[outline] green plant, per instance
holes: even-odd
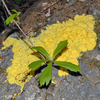
[[[33,47],[31,48],[37,50],[39,52],[44,55],[45,59],[40,59],[42,60],[35,61],[28,65],[29,69],[31,69],[35,70],[41,66],[41,64],[45,63],[46,65],[47,63],[47,66],[40,76],[39,78],[40,86],[44,85],[46,82],[46,85],[48,85],[52,77],[52,67],[55,63],[56,64],[70,70],[75,72],[80,71],[82,71],[79,66],[76,65],[69,62],[61,61],[55,61],[55,58],[59,52],[62,52],[60,51],[66,47],[68,43],[67,40],[63,40],[65,41],[62,41],[58,44],[56,49],[54,51],[52,59],[50,57],[46,50],[42,47],[41,46]]]
[[[53,55],[52,60],[46,50],[42,47],[40,46],[35,47],[31,41],[23,31],[18,24],[14,19],[16,16],[19,21],[18,15],[19,17],[20,12],[15,11],[17,10],[11,10],[13,11],[17,14],[11,14],[4,1],[2,0],[2,2],[5,7],[7,11],[10,15],[6,20],[5,23],[6,21],[6,25],[13,22],[14,21],[16,25],[19,29],[24,35],[32,45],[33,47],[31,48],[37,50],[39,54],[40,54],[43,59],[41,60],[39,60],[31,63],[31,65],[30,63],[28,67],[31,69],[35,70],[40,67],[40,66],[42,63],[46,63],[47,65],[47,66],[43,72],[40,76],[39,78],[40,84],[40,86],[44,85],[46,82],[46,85],[48,85],[52,77],[52,66],[55,64],[59,65],[63,67],[72,71],[78,72],[76,71],[83,71],[79,68],[80,67],[76,65],[69,62],[59,61],[55,61],[55,58],[58,53],[61,52],[62,49],[67,46],[68,43],[67,40],[63,41],[60,42],[54,52]]]
[[[20,12],[19,12],[14,9],[10,11],[16,12],[14,13],[16,14],[13,14],[8,17],[5,22],[6,22],[6,25],[10,24],[8,23],[13,23],[15,17],[16,19],[17,17],[18,22],[20,20],[19,15],[22,13]]]

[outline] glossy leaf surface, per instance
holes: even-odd
[[[65,41],[62,41],[58,44],[56,49],[55,50],[53,54],[52,60],[54,60],[55,56],[65,47],[66,47],[68,43],[67,40],[63,40]]]
[[[54,63],[65,68],[75,72],[80,71],[82,71],[79,66],[76,65],[69,62],[59,61],[54,61]]]
[[[37,47],[32,47],[32,49],[34,49],[38,51],[42,54],[47,58],[50,60],[52,59],[50,57],[46,50],[42,47],[40,46],[35,46]]]
[[[50,62],[48,65],[42,73],[39,78],[40,84],[40,86],[44,85],[46,82],[46,87],[48,85],[52,77],[52,64]]]
[[[29,69],[33,69],[34,70],[38,68],[41,64],[49,60],[44,59],[42,60],[35,61],[28,65]]]

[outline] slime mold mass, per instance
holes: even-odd
[[[78,65],[78,62],[77,57],[81,57],[79,56],[83,55],[79,52],[84,52],[90,50],[92,50],[96,45],[97,34],[93,31],[95,23],[93,20],[94,20],[93,16],[91,15],[87,15],[86,17],[83,13],[83,15],[76,15],[74,19],[75,20],[69,19],[68,21],[60,23],[61,22],[57,21],[58,22],[52,25],[47,25],[45,28],[45,30],[42,30],[40,35],[39,35],[35,38],[31,38],[31,40],[35,46],[41,46],[46,49],[51,57],[52,57],[54,51],[56,47],[59,42],[64,40],[68,40],[68,44],[67,46],[56,59],[56,61],[65,61],[70,62],[74,64]],[[20,86],[21,86],[21,91],[22,93],[25,83],[31,79],[32,75],[33,74],[29,74],[27,77],[26,81],[20,81],[32,70],[27,67],[30,63],[39,59],[37,56],[33,55],[35,51],[32,51],[29,47],[30,43],[26,40],[18,40],[14,38],[8,37],[6,41],[3,42],[4,47],[1,49],[3,49],[11,45],[13,45],[13,46],[12,50],[14,53],[12,61],[12,66],[8,67],[7,72],[8,73],[7,80],[8,80],[10,84],[16,84]],[[65,71],[62,69],[58,71],[59,76],[66,75],[64,74],[68,75],[68,73],[65,69]]]

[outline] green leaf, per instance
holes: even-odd
[[[16,13],[19,13],[14,9],[10,10]]]
[[[76,65],[69,62],[59,61],[53,61],[54,63],[65,68],[75,72],[80,71],[82,71],[79,66]]]
[[[14,9],[10,10],[14,12],[17,14],[21,14],[21,12],[17,11]]]
[[[44,55],[44,56],[50,60],[51,60],[50,56],[49,55],[45,49],[44,48],[40,46],[35,46],[37,47],[32,47],[32,49],[34,49],[38,51]]]
[[[42,63],[47,61],[49,60],[44,59],[42,60],[35,61],[28,65],[29,69],[33,69],[34,70],[38,68]]]
[[[13,14],[7,18],[5,22],[6,22],[6,25],[8,25],[8,24],[13,22],[16,15],[17,14]]]
[[[66,47],[68,43],[67,40],[63,40],[65,41],[61,41],[58,45],[53,54],[52,60],[54,60],[55,56],[65,47]]]
[[[48,85],[52,77],[52,64],[50,62],[48,65],[42,73],[39,78],[40,83],[40,87],[46,83],[46,87]]]

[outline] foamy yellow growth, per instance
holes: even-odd
[[[58,86],[56,82],[54,82],[55,77],[52,77],[51,83],[55,84],[55,87],[59,87]]]
[[[25,76],[31,71],[28,67],[27,67],[30,63],[34,61],[40,59],[32,54],[33,52],[25,42],[20,39],[20,40],[15,39],[11,37],[8,37],[6,41],[4,43],[3,41],[4,47],[2,49],[11,45],[13,45],[12,51],[14,52],[13,58],[12,61],[12,66],[9,67],[6,72],[8,73],[7,80],[8,80],[10,84],[16,84],[20,86],[21,86],[21,91],[22,93],[25,83],[31,79],[32,75]]]
[[[7,97],[7,95],[5,95],[5,100]]]
[[[52,25],[48,25],[46,28],[46,30],[42,30],[40,35],[39,36],[35,38],[31,38],[31,40],[35,46],[41,46],[45,48],[47,50],[51,57],[52,57],[54,51],[60,41],[68,39],[68,44],[66,48],[60,53],[62,54],[58,56],[56,60],[59,61],[65,61],[70,62],[74,64],[78,65],[78,62],[77,57],[81,56],[81,51],[84,52],[88,50],[92,50],[95,47],[96,43],[97,36],[95,32],[93,31],[95,22],[92,20],[94,19],[92,15],[89,15],[85,16],[84,14],[80,16],[78,15],[75,16],[74,20],[70,19],[68,21],[60,23],[61,22],[58,22]],[[27,67],[30,63],[39,59],[37,56],[33,55],[34,51],[33,51],[29,48],[27,44],[31,44],[26,40],[25,39],[26,43],[22,40],[21,39],[19,40],[9,37],[8,37],[6,41],[2,44],[4,44],[4,48],[1,49],[3,49],[8,46],[13,45],[12,52],[13,50],[14,54],[12,61],[12,66],[11,66],[7,69],[8,77],[7,75],[7,80],[8,80],[10,84],[16,84],[20,86],[21,86],[21,93],[25,83],[31,79],[32,75],[28,75],[26,81],[24,82],[22,81],[23,79],[31,70]],[[68,72],[64,71],[63,72],[62,69],[59,71],[58,72],[59,76],[66,75],[64,74],[68,75]]]
[[[58,70],[58,75],[61,77],[69,74],[67,70],[68,69],[65,69],[61,67],[60,68],[59,72]]]
[[[7,82],[7,80],[5,80],[0,86],[1,88],[2,84],[3,84]]]
[[[37,47],[39,45],[43,47],[47,50],[51,57],[52,57],[54,51],[60,41],[68,39],[66,40],[68,40],[68,44],[66,48],[61,52],[61,56],[58,56],[56,60],[59,61],[65,61],[70,62],[74,64],[78,65],[78,62],[77,57],[80,57],[82,54],[79,52],[84,52],[90,50],[91,50],[96,46],[96,42],[97,36],[95,32],[93,31],[95,23],[93,20],[94,19],[92,15],[87,15],[86,17],[83,13],[83,15],[76,15],[74,19],[75,20],[69,19],[68,21],[60,23],[61,22],[58,22],[52,25],[48,25],[46,28],[46,30],[42,30],[40,35],[37,37],[33,39],[31,39]],[[61,77],[61,72],[60,75]],[[62,75],[64,75],[63,73]]]
[[[21,93],[17,93],[16,95],[16,92],[12,98],[14,99]]]

